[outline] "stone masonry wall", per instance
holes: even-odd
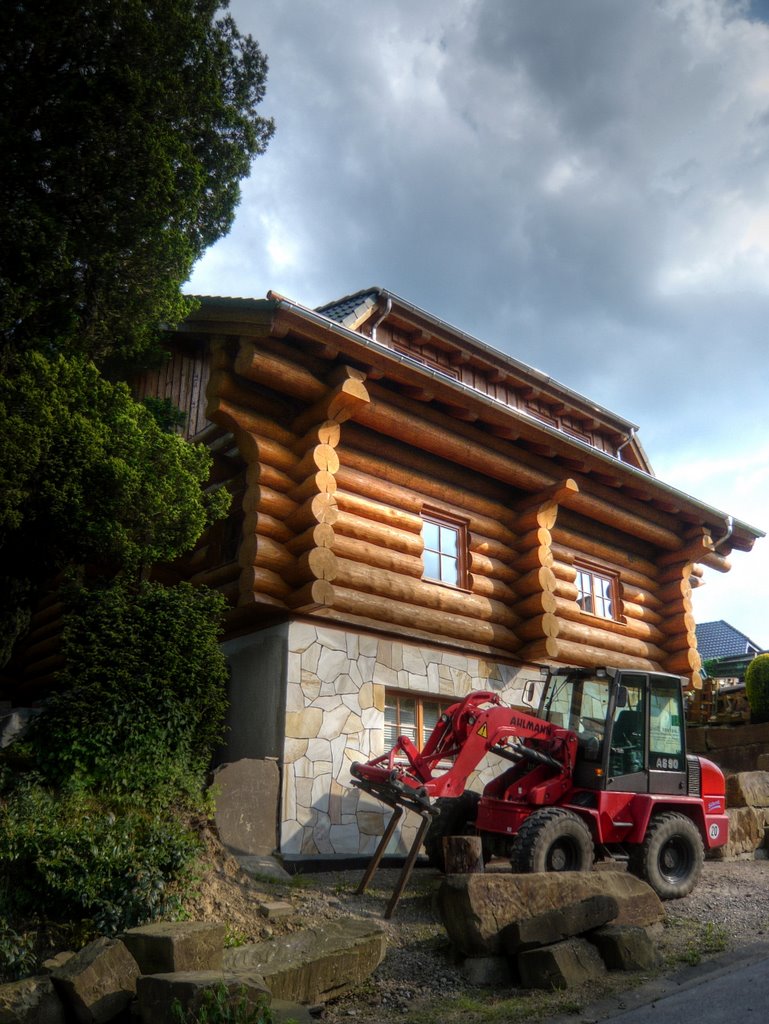
[[[386,640],[342,630],[295,622],[289,627],[283,785],[280,852],[289,858],[334,855],[354,856],[373,853],[392,811],[351,785],[350,765],[356,761],[365,761],[384,752],[384,715],[385,687],[453,700],[479,689],[495,691],[508,703],[519,704],[527,682],[540,679],[537,668],[507,666],[462,654]],[[407,812],[387,852],[406,853],[418,827],[417,815]],[[482,766],[472,788],[480,788],[490,775],[491,765]]]

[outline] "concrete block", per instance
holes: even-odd
[[[523,987],[549,990],[557,990],[575,987],[600,977],[606,973],[606,968],[602,959],[595,946],[586,940],[579,938],[572,938],[562,942],[549,946],[521,952],[517,958],[518,971]]]
[[[34,976],[10,983],[0,985],[0,1023],[5,1024],[66,1024],[65,1011],[60,998],[54,988],[52,980],[47,976]]]
[[[139,969],[135,960],[121,940],[102,937],[90,943],[67,961],[64,965],[55,969],[51,975],[55,987],[65,1004],[69,1006],[80,1024],[105,1024],[124,1010],[135,996]]]
[[[142,974],[160,974],[189,971],[221,970],[222,966],[226,927],[221,923],[188,921],[184,922],[161,922],[138,927],[127,931],[121,938],[138,964]]]
[[[553,944],[602,926],[616,918],[619,912],[618,900],[611,896],[599,894],[571,903],[566,903],[563,907],[516,921],[502,931],[502,942],[509,955],[514,955],[524,950]]]
[[[650,970],[658,966],[660,959],[655,944],[645,929],[634,926],[604,926],[589,933],[586,938],[596,946],[608,970],[635,971]]]

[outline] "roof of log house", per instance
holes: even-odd
[[[333,366],[341,360],[362,370],[369,380],[388,390],[389,400],[397,406],[399,396],[412,405],[416,400],[426,416],[437,420],[448,415],[455,421],[457,432],[488,436],[490,449],[506,441],[515,443],[516,457],[524,461],[524,489],[534,492],[553,485],[552,470],[562,479],[584,476],[628,510],[639,503],[661,524],[658,531],[647,529],[647,539],[653,543],[667,536],[665,521],[689,524],[692,529],[692,560],[726,571],[731,550],[749,551],[763,532],[657,479],[637,435],[637,426],[531,367],[496,350],[382,288],[371,287],[312,310],[271,290],[265,299],[199,296],[199,309],[177,330],[188,335],[290,338]],[[588,495],[575,495],[570,502],[574,508],[589,501]],[[547,476],[540,471],[543,458],[551,470]],[[196,424],[200,429],[207,424],[201,412]],[[385,434],[396,425],[381,423]]]

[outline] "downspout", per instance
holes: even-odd
[[[733,532],[734,526],[734,517],[729,514],[726,518],[726,531],[723,537],[722,537],[713,545],[713,551],[716,552],[725,542],[729,540]]]
[[[617,449],[616,454],[617,459],[621,461],[620,456],[622,449],[634,440],[636,432],[636,427],[631,427],[628,435],[624,441],[619,445]]]
[[[376,334],[377,328],[386,318],[389,314],[392,308],[392,300],[388,294],[385,302],[384,307],[371,325],[371,332],[370,336],[372,341],[376,341]]]

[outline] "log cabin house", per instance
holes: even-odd
[[[230,603],[225,649],[232,669],[231,714],[225,760],[276,758],[280,769],[279,850],[285,859],[361,856],[373,852],[389,812],[350,785],[350,763],[378,754],[404,732],[420,744],[443,708],[472,689],[494,690],[515,704],[542,664],[611,665],[678,672],[698,687],[700,666],[691,598],[707,567],[725,573],[732,550],[749,552],[760,532],[655,479],[633,425],[539,372],[485,345],[381,288],[371,288],[314,310],[271,292],[266,299],[207,298],[171,338],[171,361],[139,383],[138,396],[170,397],[187,415],[187,436],[208,445],[214,459],[212,485],[226,485],[234,496],[228,519],[214,525],[169,575],[216,588]],[[407,850],[413,834],[407,820],[393,850]]]

